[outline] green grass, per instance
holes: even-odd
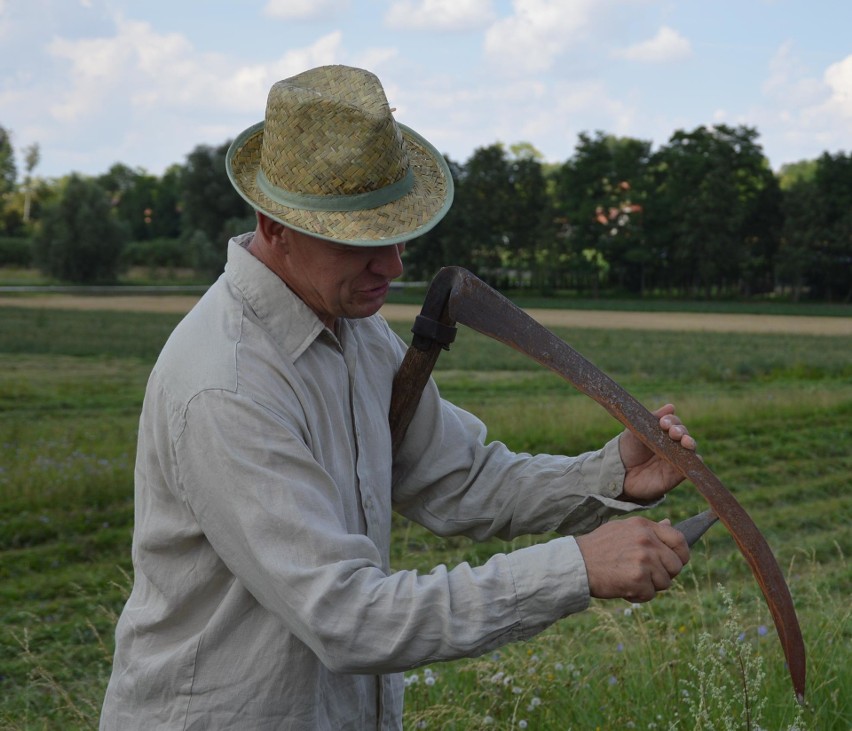
[[[0,730],[92,729],[110,668],[114,623],[129,589],[133,462],[138,415],[147,374],[178,316],[0,309]],[[576,330],[560,334],[650,406],[673,400],[697,437],[703,459],[735,493],[765,533],[787,575],[795,599],[809,653],[809,695],[800,728],[852,729],[849,602],[852,500],[852,338]],[[595,602],[591,611],[562,621],[532,641],[467,661],[437,664],[408,675],[406,727],[443,729],[508,728],[553,729],[696,728],[699,679],[717,677],[695,663],[704,632],[716,657],[730,635],[742,632],[753,653],[747,678],[765,677],[751,697],[749,708],[763,698],[762,728],[789,728],[797,714],[772,624],[755,583],[725,530],[716,526],[701,543],[675,588],[646,606]],[[444,394],[483,417],[491,436],[521,450],[576,452],[596,447],[619,428],[599,406],[526,359],[473,333],[462,331],[457,345],[440,359],[436,376]],[[494,553],[544,539],[530,536],[511,543],[439,539],[401,519],[394,526],[394,567],[427,571],[436,564],[481,563]],[[679,519],[702,508],[703,500],[686,484],[649,515]],[[739,683],[726,696],[734,708],[711,709],[720,727],[744,708]],[[738,616],[733,617],[719,585],[732,595]]]
[[[522,290],[502,292],[510,299],[523,308],[620,311],[673,312],[734,314],[753,314],[834,317],[852,317],[852,304],[816,302],[794,302],[784,299],[758,298],[738,300],[714,299],[673,299],[664,297],[650,296],[640,299],[616,295],[593,297],[566,292],[549,297],[537,296]],[[391,291],[388,301],[392,303],[421,305],[426,287],[409,287]]]

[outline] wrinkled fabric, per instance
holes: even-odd
[[[135,474],[134,587],[117,625],[114,664],[102,712],[101,731],[224,729],[333,731],[402,728],[402,672],[425,663],[471,656],[534,635],[562,617],[587,608],[589,597],[584,565],[575,540],[567,536],[490,558],[483,566],[436,567],[432,572],[394,571],[389,561],[392,508],[440,535],[511,538],[529,532],[591,530],[612,515],[640,507],[619,500],[624,474],[615,439],[599,451],[572,458],[513,454],[501,443],[487,443],[483,423],[441,399],[433,382],[428,386],[395,463],[391,461],[388,415],[392,380],[406,349],[380,316],[341,322],[334,334],[272,272],[245,250],[251,234],[230,241],[226,271],[173,332],[151,373],[140,420]]]

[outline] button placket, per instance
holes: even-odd
[[[364,456],[365,437],[362,433],[360,414],[361,409],[357,375],[358,371],[358,357],[357,346],[350,330],[346,329],[345,334],[341,330],[341,346],[348,374],[349,388],[349,404],[355,442],[355,455],[356,483],[358,487],[360,502],[366,525],[366,534],[377,546],[381,546],[380,537],[376,534],[377,522],[374,510],[374,501],[370,484],[370,474],[364,474]]]

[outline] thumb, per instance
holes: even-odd
[[[689,548],[683,533],[673,527],[670,519],[666,518],[658,522],[658,525],[665,528],[665,530],[657,533],[658,538],[666,545],[676,553],[684,564],[688,562],[690,557]]]

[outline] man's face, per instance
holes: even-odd
[[[365,247],[360,247],[338,244],[290,230],[284,269],[280,274],[289,287],[316,313],[326,326],[332,327],[337,317],[362,318],[375,314],[384,304],[391,281],[403,273],[401,258],[405,244]]]

